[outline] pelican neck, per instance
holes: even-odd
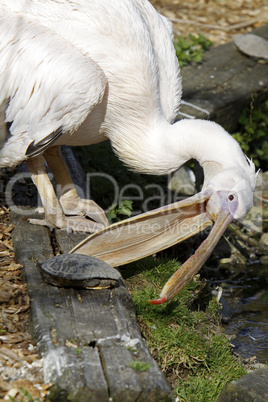
[[[168,174],[176,170],[189,160],[195,159],[199,162],[201,166],[207,162],[214,162],[220,165],[222,169],[235,168],[247,169],[247,163],[243,153],[237,142],[219,125],[213,122],[204,120],[181,120],[172,124],[163,120],[157,122],[153,125],[140,125],[136,125],[134,131],[130,123],[121,134],[117,130],[117,135],[111,138],[113,147],[120,158],[129,166],[137,172],[153,174],[159,175],[164,174]]]

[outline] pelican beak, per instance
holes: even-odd
[[[213,213],[218,207],[213,206],[210,214],[208,206],[212,203],[212,191],[206,190],[187,199],[125,220],[109,226],[89,236],[69,252],[93,256],[100,259],[115,267],[146,257],[180,242],[203,230],[215,222],[209,236],[200,246],[194,255],[187,260],[182,266],[169,280],[164,287],[159,299],[149,301],[153,304],[159,304],[168,301],[178,293],[193,277],[207,259],[225,230],[233,218],[227,207],[220,208],[220,213]]]
[[[233,216],[228,209],[222,209],[218,214],[215,223],[210,232],[209,236],[204,240],[196,251],[170,278],[166,283],[163,288],[159,299],[151,300],[150,299],[149,303],[154,304],[161,304],[170,300],[178,294],[189,282],[200,269],[207,259],[208,259],[219,240],[228,226],[233,220]]]
[[[211,218],[206,211],[206,204],[212,193],[205,191],[197,194],[189,198],[125,220],[109,226],[89,236],[69,252],[93,256],[102,260],[114,267],[126,264],[153,254],[180,242],[194,235],[212,224]]]

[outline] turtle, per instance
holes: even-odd
[[[42,263],[38,263],[41,275],[45,281],[52,285],[59,287],[83,289],[97,289],[112,288],[118,286],[120,281],[123,281],[121,274],[117,270],[98,258],[77,254],[62,254],[48,259]]]

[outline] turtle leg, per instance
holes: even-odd
[[[58,200],[51,182],[47,174],[46,170],[44,157],[41,155],[28,159],[27,164],[29,170],[33,181],[37,188],[41,198],[45,214],[45,219],[29,219],[30,223],[42,225],[52,228],[64,228],[70,231],[84,231],[92,233],[101,229],[103,225],[80,216],[66,216],[63,211],[62,207]]]
[[[58,187],[60,196],[59,201],[66,216],[74,216],[87,217],[104,226],[108,226],[109,222],[102,208],[99,207],[93,200],[83,199],[80,198],[76,190],[67,167],[61,155],[60,146],[53,146],[46,150],[44,154],[46,160],[56,180]]]

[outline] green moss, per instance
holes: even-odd
[[[204,52],[210,48],[214,44],[204,36],[200,34],[196,35],[191,34],[186,38],[179,36],[175,39],[174,45],[179,63],[181,67],[189,63],[197,63],[201,62],[204,56]]]
[[[78,355],[82,354],[82,347],[79,347],[75,349],[75,353]]]
[[[130,362],[129,367],[130,367],[137,371],[146,371],[152,366],[148,363],[137,360],[133,360],[135,361]]]
[[[167,377],[173,376],[172,386],[175,395],[184,401],[215,401],[221,390],[227,383],[242,376],[246,372],[232,353],[230,345],[222,330],[218,313],[219,306],[209,290],[198,280],[193,280],[178,296],[168,303],[160,305],[149,305],[148,300],[159,296],[160,291],[166,281],[179,267],[179,263],[175,260],[157,260],[150,257],[127,266],[122,273],[128,286],[137,309],[138,318],[144,335],[152,354]]]

